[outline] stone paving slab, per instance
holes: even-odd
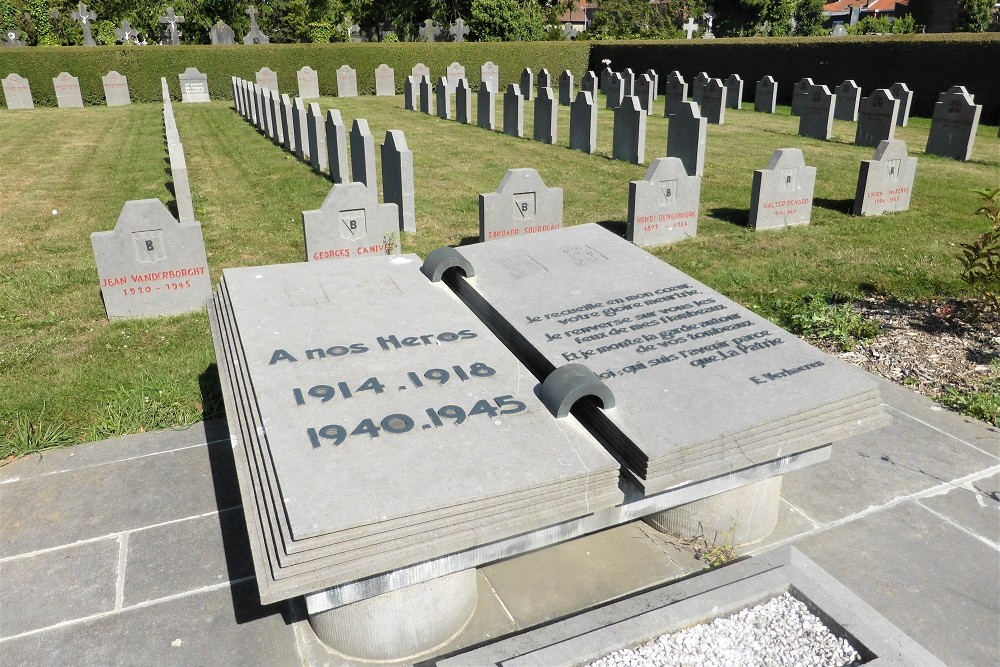
[[[976,536],[993,543],[996,548],[1000,549],[1000,488],[1000,473],[950,488],[942,493],[921,498],[917,503],[940,516],[965,528]]]

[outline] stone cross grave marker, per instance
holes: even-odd
[[[772,76],[766,75],[762,79],[757,81],[755,90],[754,111],[758,112],[774,114],[776,109],[777,87],[777,83]]]
[[[742,106],[742,102],[744,83],[742,79],[739,75],[734,73],[729,76],[725,83],[727,90],[726,101],[729,108],[740,110]]]
[[[415,195],[412,151],[408,148],[403,130],[387,130],[381,149],[383,196],[385,202],[397,205],[399,232],[416,233],[415,214]]]
[[[537,96],[534,102],[534,111],[533,140],[553,144],[557,143],[558,125],[558,105],[551,87],[543,87],[538,89]]]
[[[452,62],[447,68],[446,73],[447,83],[453,93],[459,80],[466,79],[466,70],[464,66],[457,62]]]
[[[210,37],[212,45],[236,45],[236,40],[235,33],[231,27],[220,19],[212,28],[210,32]]]
[[[273,91],[279,91],[278,79],[276,72],[267,67],[264,67],[256,72],[255,78],[257,85]]]
[[[396,96],[394,69],[383,63],[378,66],[375,70],[375,92],[376,96]]]
[[[348,160],[348,142],[346,130],[340,111],[335,109],[329,109],[327,113],[325,131],[327,140],[328,164],[330,179],[335,183],[350,182]]]
[[[323,115],[317,102],[311,102],[307,110],[307,131],[310,161],[311,166],[316,173],[322,174],[328,172],[328,148]]]
[[[697,23],[694,21],[693,17],[688,17],[687,21],[682,27],[686,34],[686,39],[690,40],[693,38],[693,34],[697,31],[698,27]]]
[[[858,121],[858,113],[861,95],[861,90],[854,80],[849,79],[842,82],[837,88],[835,94],[834,118],[838,120],[854,121]]]
[[[509,84],[503,98],[503,133],[507,135],[518,137],[523,137],[523,120],[524,98],[517,84]]]
[[[15,73],[11,73],[2,79],[2,87],[8,110],[21,110],[34,108],[33,99],[31,93],[29,80]]]
[[[905,211],[909,209],[913,185],[918,160],[908,156],[905,142],[900,140],[883,140],[879,145],[872,159],[862,161],[860,168],[852,214],[863,216],[879,215],[883,213]]]
[[[451,26],[448,31],[451,36],[453,41],[457,43],[461,43],[465,41],[465,37],[469,34],[470,30],[465,24],[464,20],[460,16]]]
[[[295,151],[296,158],[305,162],[309,162],[311,158],[309,139],[307,132],[307,111],[305,103],[300,97],[294,98],[293,119],[293,128],[296,146]]]
[[[699,114],[698,104],[686,101],[681,104],[676,112],[670,116],[668,125],[667,156],[680,158],[688,174],[703,176],[707,129],[707,120]]]
[[[102,76],[102,82],[107,106],[111,107],[116,106],[127,106],[131,104],[131,100],[127,77],[113,70]]]
[[[892,84],[889,89],[894,98],[899,101],[899,109],[896,120],[897,126],[904,127],[908,125],[908,122],[913,93],[905,83],[899,82]]]
[[[703,95],[705,88],[711,79],[706,72],[703,71],[698,73],[692,83],[691,96],[692,101],[696,102],[700,108],[703,103]]]
[[[337,69],[337,93],[338,97],[354,97],[358,95],[357,80],[357,75],[355,70],[346,64]]]
[[[298,89],[298,96],[304,99],[316,99],[320,97],[317,71],[307,65],[299,69],[296,73]]]
[[[492,81],[487,80],[483,80],[480,85],[477,95],[477,123],[478,127],[489,130],[495,129],[495,116],[496,90]]]
[[[165,27],[165,45],[180,45],[180,33],[178,25],[185,22],[184,16],[177,16],[174,11],[173,7],[168,7],[164,16],[158,17],[158,23]]]
[[[429,76],[424,75],[419,79],[419,104],[421,112],[430,115],[433,107],[431,99],[432,95],[432,88]]]
[[[594,94],[589,90],[580,90],[570,108],[570,129],[569,148],[591,154],[596,151],[597,135],[597,108]]]
[[[613,138],[613,146],[612,155],[614,159],[640,164],[645,163],[645,146],[647,114],[641,107],[638,100],[635,96],[627,96],[623,101],[620,107],[614,112]]]
[[[812,89],[815,84],[811,78],[806,77],[800,80],[794,87],[791,109],[791,115],[801,115],[801,110],[807,100],[810,98]]]
[[[397,208],[395,204],[379,204],[374,190],[370,189],[360,182],[334,184],[319,210],[302,212],[307,262],[379,255],[397,255],[400,251]]]
[[[525,101],[532,101],[534,93],[534,74],[530,68],[526,68],[521,72],[520,83],[520,92]]]
[[[676,242],[696,235],[700,200],[701,177],[688,175],[681,161],[677,158],[666,157],[653,160],[642,180],[630,181],[626,239],[640,246],[651,246]]]
[[[122,319],[180,314],[203,309],[211,290],[210,278],[201,226],[198,222],[178,223],[159,199],[126,201],[113,231],[93,232],[91,238],[104,305],[109,319]]]
[[[188,67],[182,74],[178,75],[182,98],[182,103],[205,103],[210,102],[209,90],[207,80],[207,75],[202,73],[194,67]]]
[[[455,88],[456,115],[456,119],[459,123],[466,124],[471,123],[472,117],[472,97],[470,88],[467,80],[463,78],[459,80]]]
[[[57,104],[59,108],[83,108],[83,103],[78,78],[62,71],[57,77],[52,79],[57,99]]]
[[[351,171],[352,181],[362,183],[368,187],[377,200],[378,185],[376,176],[375,145],[373,136],[366,119],[355,118],[353,122],[349,140],[351,157]]]
[[[701,16],[706,22],[706,27],[702,37],[704,39],[712,39],[715,37],[712,31],[715,14],[710,6],[707,11]]]
[[[445,120],[452,120],[451,104],[452,90],[446,77],[440,77],[435,85],[436,107],[436,111],[438,118]]]
[[[486,61],[481,67],[480,78],[482,82],[488,81],[492,83],[492,89],[494,93],[499,91],[499,67],[491,61]]]
[[[420,41],[429,42],[439,41],[441,30],[434,22],[432,19],[426,19],[418,32]]]
[[[27,45],[23,38],[23,33],[15,29],[8,29],[3,32],[2,36],[0,36],[0,47],[22,47]]]
[[[638,100],[640,106],[647,115],[651,113],[654,97],[654,84],[652,78],[647,74],[642,74],[636,79],[635,86],[635,96]]]
[[[664,104],[664,116],[669,117],[678,111],[683,103],[687,101],[688,91],[688,85],[679,72],[675,70],[668,75],[665,83]]]
[[[802,104],[800,111],[799,135],[827,141],[832,137],[835,97],[825,85],[814,85],[809,96]]]
[[[559,89],[559,106],[570,106],[574,97],[574,78],[572,73],[568,70],[564,70],[560,75],[558,83]]]
[[[896,126],[896,119],[899,109],[899,101],[894,98],[888,89],[878,89],[860,101],[855,140],[856,145],[877,147],[882,141],[893,139]]]
[[[749,225],[757,230],[780,229],[789,226],[809,224],[811,213],[817,168],[805,165],[802,150],[795,148],[775,149],[767,168],[754,172],[749,215]]]
[[[961,86],[956,86],[941,95],[935,105],[929,134],[925,152],[957,160],[966,161],[971,159],[974,142],[982,110],[982,105],[976,105],[972,96]]]
[[[132,27],[127,19],[122,19],[120,27],[115,30],[118,42],[124,44],[136,40],[138,36],[138,32]]]
[[[359,24],[352,24],[349,29],[349,34],[350,38],[353,43],[360,43],[368,41],[368,37]]]
[[[423,76],[430,77],[431,73],[429,67],[422,63],[416,63],[411,70],[411,74],[418,83]]]
[[[404,80],[403,92],[404,94],[404,110],[415,111],[417,108],[417,83],[415,77],[411,76],[407,76]]]
[[[250,18],[250,30],[244,37],[242,42],[246,45],[250,45],[269,44],[269,37],[260,30],[256,17],[258,12],[255,6],[249,5],[245,12]]]
[[[613,71],[609,78],[605,89],[606,103],[606,109],[614,110],[620,107],[624,98],[624,80],[621,74]]]
[[[703,89],[701,110],[703,115],[709,123],[719,125],[725,124],[725,111],[727,104],[727,88],[717,77],[709,81]]]
[[[80,21],[83,34],[83,46],[97,46],[93,38],[91,30],[91,23],[97,19],[97,15],[85,5],[82,1],[78,6],[77,10],[72,12],[71,16],[74,21]]]
[[[536,170],[527,167],[507,170],[496,192],[479,195],[480,225],[480,242],[561,229],[563,217],[563,189],[546,187]]]

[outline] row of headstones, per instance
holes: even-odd
[[[195,222],[192,198],[184,150],[177,128],[167,82],[165,77],[160,79],[164,106],[163,111],[164,126],[170,169],[179,221],[182,223]]]
[[[33,109],[34,104],[29,81],[16,73],[11,73],[2,80],[2,87],[7,106],[10,110]],[[84,106],[78,77],[73,76],[66,72],[62,72],[52,80],[59,108],[80,108]],[[116,71],[111,71],[101,77],[107,106],[123,106],[130,105],[131,101],[127,78]]]
[[[354,119],[349,139],[340,111],[331,108],[324,119],[318,103],[305,103],[301,97],[291,98],[267,87],[232,76],[234,105],[237,112],[275,143],[310,165],[316,173],[325,175],[336,184],[351,185],[350,191],[361,191],[352,186],[360,184],[377,206],[378,185],[376,173],[375,143],[366,119]],[[392,230],[398,235],[402,231],[416,233],[414,191],[413,157],[401,130],[388,130],[381,146],[383,199],[386,205],[392,204]],[[354,226],[344,223],[354,240],[367,237],[356,221]],[[359,223],[370,228],[371,232],[386,233],[373,219]],[[332,216],[330,206],[336,187],[321,210]],[[321,252],[332,252],[338,248],[325,242]],[[379,221],[387,210],[379,208]],[[348,145],[350,149],[350,170],[348,163]]]

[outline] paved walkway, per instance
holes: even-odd
[[[231,451],[223,422],[210,422],[190,429],[138,435],[30,456],[0,468],[0,661],[1,665],[168,664],[253,665],[348,664],[314,642],[298,605],[258,605]],[[830,461],[785,476],[779,525],[773,534],[749,551],[755,554],[790,542],[948,665],[1000,665],[1000,431],[948,411],[906,389],[883,382],[883,398],[896,422],[885,430],[837,443]],[[637,522],[479,569],[480,599],[473,621],[442,653],[542,623],[700,569],[701,563],[671,540]]]

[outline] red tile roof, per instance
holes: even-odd
[[[853,7],[857,7],[862,10],[868,12],[885,12],[894,11],[897,5],[908,6],[909,0],[835,0],[824,5],[823,11],[828,12],[839,13],[848,11]]]

